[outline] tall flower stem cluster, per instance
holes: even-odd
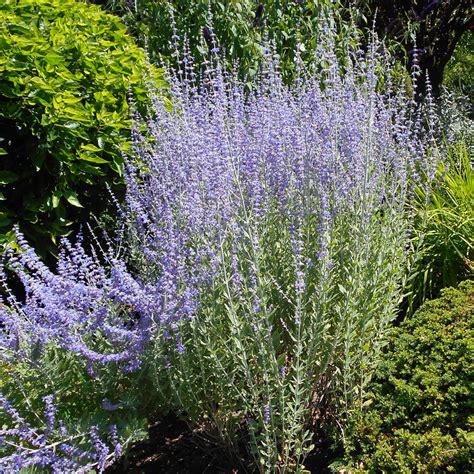
[[[323,54],[329,65],[319,76],[302,74],[290,88],[284,85],[278,72],[278,59],[270,55],[257,88],[248,95],[244,86],[218,69],[198,80],[186,61],[182,73],[171,80],[173,110],[166,110],[158,99],[153,115],[134,133],[134,154],[127,169],[127,201],[132,260],[148,283],[159,285],[166,301],[165,314],[171,325],[154,333],[146,358],[164,409],[179,410],[196,423],[205,420],[210,431],[236,451],[244,439],[261,472],[287,472],[300,470],[310,449],[315,420],[327,418],[344,430],[344,423],[353,408],[365,402],[365,390],[384,340],[384,336],[397,311],[412,252],[409,242],[411,220],[408,203],[415,186],[434,175],[437,156],[409,94],[393,83],[388,62],[374,45],[366,55],[360,51],[348,57],[342,72],[332,50],[333,31],[328,29]]]
[[[185,56],[182,71],[169,76],[172,109],[165,107],[159,91],[153,92],[154,109],[147,120],[136,119],[132,152],[126,161],[126,198],[124,211],[126,262],[110,255],[104,264],[86,254],[80,246],[66,248],[55,274],[44,267],[20,239],[20,253],[9,263],[23,281],[27,293],[24,302],[8,298],[1,310],[3,330],[1,345],[18,356],[39,344],[54,345],[84,361],[93,378],[95,367],[119,366],[126,371],[139,371],[151,380],[158,407],[182,413],[190,422],[204,423],[208,432],[239,454],[243,444],[261,472],[301,472],[319,419],[336,424],[344,434],[345,421],[353,408],[365,402],[365,391],[391,320],[396,314],[412,253],[409,241],[411,218],[408,203],[414,187],[434,174],[436,152],[409,95],[394,82],[387,58],[373,45],[367,53],[348,54],[342,71],[333,52],[335,32],[328,27],[319,53],[326,66],[321,74],[311,75],[299,65],[301,73],[293,85],[285,86],[278,71],[278,59],[269,52],[258,83],[250,93],[242,83],[223,72],[218,63],[200,78]]]
[[[64,240],[56,274],[43,264],[19,232],[17,238],[18,252],[7,255],[7,267],[16,272],[25,290],[25,301],[20,301],[8,290],[7,305],[0,307],[0,321],[4,330],[0,334],[3,359],[13,358],[21,354],[27,358],[32,356],[32,351],[39,351],[48,344],[53,344],[67,351],[78,355],[88,362],[89,368],[93,373],[95,364],[102,365],[110,363],[120,364],[127,370],[134,370],[140,363],[141,354],[151,332],[152,321],[160,305],[155,288],[142,284],[128,273],[123,263],[111,255],[107,257],[107,268],[102,267],[97,256],[87,256],[80,242],[73,246]],[[5,287],[6,277],[3,273],[2,278]]]
[[[52,271],[43,264],[19,232],[16,252],[6,252],[1,278],[4,300],[0,305],[0,427],[0,472],[18,472],[37,467],[56,473],[102,471],[121,456],[122,449],[140,433],[135,419],[136,409],[129,404],[129,413],[124,413],[119,402],[127,395],[127,387],[131,385],[130,372],[136,372],[142,361],[143,351],[151,336],[152,321],[159,306],[156,292],[131,276],[112,252],[101,259],[94,253],[87,255],[80,241],[73,245],[64,240],[56,272]],[[13,271],[24,287],[24,295],[15,295],[8,289],[7,280]]]

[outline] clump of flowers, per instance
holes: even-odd
[[[228,445],[238,450],[243,423],[250,451],[261,471],[299,470],[310,449],[315,419],[328,418],[344,431],[345,421],[354,407],[365,402],[365,389],[373,371],[389,325],[396,314],[413,251],[409,239],[412,221],[408,203],[417,185],[429,186],[439,158],[430,129],[411,97],[391,75],[390,63],[375,43],[367,53],[360,51],[348,55],[343,71],[333,53],[334,31],[328,28],[321,55],[329,66],[318,76],[303,71],[292,86],[284,86],[278,71],[278,59],[270,55],[257,87],[248,94],[244,84],[217,68],[200,79],[186,60],[183,71],[171,79],[173,109],[167,110],[159,101],[144,126],[135,125],[134,154],[127,167],[128,234],[133,261],[146,281],[159,285],[166,294],[166,318],[176,322],[173,335],[157,330],[145,359],[154,369],[157,392],[161,393],[163,408],[183,411],[192,421],[205,422]]]
[[[102,365],[112,363],[121,364],[125,370],[134,370],[139,366],[141,354],[150,334],[153,318],[158,317],[161,297],[154,286],[143,284],[128,272],[123,262],[111,255],[107,256],[107,265],[101,264],[98,257],[87,255],[79,241],[73,246],[65,239],[59,258],[56,273],[44,265],[20,233],[17,233],[18,253],[11,252],[7,260],[9,269],[15,271],[23,286],[25,293],[24,300],[20,301],[8,291],[7,304],[0,307],[0,321],[3,329],[0,335],[0,341],[3,348],[3,358],[20,356],[28,357],[33,349],[37,352],[47,344],[53,344],[86,360],[92,371],[95,364]],[[5,288],[6,278],[4,274],[3,279]]]
[[[328,418],[342,430],[352,408],[365,402],[365,390],[400,300],[408,266],[413,254],[409,240],[411,220],[408,203],[415,185],[429,183],[436,166],[436,150],[410,95],[393,82],[388,59],[373,45],[369,52],[348,54],[343,72],[333,52],[335,32],[329,27],[319,54],[328,66],[317,76],[302,71],[293,85],[285,86],[278,71],[278,59],[269,54],[257,86],[249,93],[244,84],[221,70],[217,61],[214,69],[199,78],[185,56],[183,71],[169,76],[173,108],[164,107],[159,91],[154,93],[154,109],[146,121],[135,120],[132,155],[128,157],[125,172],[127,188],[124,213],[126,262],[109,254],[104,264],[66,243],[55,273],[45,268],[20,237],[20,253],[10,261],[27,290],[24,303],[9,298],[1,309],[3,346],[18,354],[39,342],[53,344],[95,365],[119,364],[127,370],[140,370],[152,377],[158,403],[164,409],[185,413],[190,421],[203,423],[231,448],[238,449],[241,433],[261,472],[300,470],[310,449],[315,421]]]
[[[44,406],[43,425],[41,429],[30,424],[4,396],[0,393],[0,415],[9,417],[11,424],[0,428],[0,445],[6,453],[0,459],[0,469],[4,472],[18,472],[36,466],[43,468],[49,468],[50,472],[57,473],[73,472],[78,473],[85,473],[95,469],[99,472],[103,472],[105,467],[121,456],[121,446],[118,440],[116,427],[112,425],[109,438],[114,448],[110,448],[100,437],[96,427],[92,427],[85,433],[71,433],[62,421],[56,419],[56,409],[53,395],[43,397]]]

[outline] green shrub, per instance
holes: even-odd
[[[0,145],[1,158],[0,179],[1,188],[0,232],[5,240],[13,224],[18,223],[27,237],[42,249],[54,247],[57,236],[69,233],[75,222],[87,220],[91,212],[99,213],[105,207],[106,182],[115,190],[121,182],[122,150],[126,151],[130,127],[127,93],[131,91],[138,102],[145,100],[148,91],[143,77],[150,70],[156,84],[161,84],[158,70],[151,70],[147,64],[145,53],[135,44],[118,19],[85,2],[69,0],[6,0],[0,4]]]
[[[264,43],[272,42],[279,56],[279,65],[285,77],[289,79],[293,76],[295,65],[295,52],[300,44],[300,53],[305,63],[310,63],[316,58],[315,53],[318,49],[322,23],[319,15],[334,9],[331,0],[318,0],[309,2],[269,0],[258,2],[251,0],[222,0],[218,1],[200,0],[190,2],[186,0],[169,1],[137,0],[133,2],[125,0],[110,0],[95,2],[104,4],[107,9],[121,15],[129,29],[148,50],[153,60],[161,58],[175,62],[175,47],[172,41],[174,31],[173,22],[180,40],[185,38],[196,63],[200,65],[209,60],[209,50],[213,48],[212,41],[227,57],[229,68],[238,60],[240,73],[250,82],[256,75],[264,53]],[[347,22],[341,25],[337,42],[338,48],[354,37],[354,28]],[[203,30],[207,27],[215,34],[214,40],[205,37]]]
[[[349,458],[363,472],[467,472],[474,453],[473,412],[473,401],[472,396],[474,377],[474,281],[465,281],[457,288],[442,289],[442,295],[439,299],[428,302],[393,331],[382,362],[372,386],[372,404],[364,411],[355,415],[348,445]]]
[[[471,106],[472,102],[474,82],[474,33],[471,31],[466,31],[460,39],[455,49],[451,58],[446,65],[443,84],[450,89],[454,89],[470,98]]]

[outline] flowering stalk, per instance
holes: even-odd
[[[44,429],[34,427],[24,419],[6,398],[0,394],[0,415],[6,415],[11,421],[13,427],[3,427],[0,431],[0,447],[2,454],[0,461],[0,468],[6,472],[19,472],[30,467],[37,466],[44,468],[48,467],[53,473],[63,473],[68,472],[85,473],[93,469],[103,472],[106,466],[110,464],[121,455],[121,445],[117,438],[116,427],[111,428],[111,438],[115,448],[111,452],[108,447],[99,437],[96,428],[92,427],[88,433],[70,433],[62,422],[56,420],[55,409],[52,396],[44,397],[45,410],[44,414],[45,424]]]

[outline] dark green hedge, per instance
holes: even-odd
[[[474,281],[466,281],[457,288],[443,289],[441,298],[426,303],[412,316],[406,319],[392,334],[380,368],[372,385],[372,402],[368,408],[355,416],[349,438],[348,449],[354,472],[395,472],[400,473],[471,472],[474,449],[474,400],[472,395],[474,387]]]
[[[24,233],[42,250],[53,248],[57,237],[78,228],[74,224],[88,219],[91,212],[101,213],[106,203],[106,182],[117,189],[121,182],[121,150],[127,150],[130,125],[127,95],[130,91],[138,102],[145,102],[147,94],[144,77],[149,71],[144,51],[136,46],[119,19],[86,2],[70,0],[4,0],[0,5],[0,192],[0,233],[4,241],[13,225],[19,223]],[[150,73],[160,85],[160,72],[155,69]]]
[[[238,61],[240,75],[248,80],[250,84],[257,74],[265,49],[263,45],[271,41],[278,53],[281,71],[287,80],[294,76],[296,46],[300,45],[300,53],[305,63],[309,64],[313,62],[320,43],[318,39],[322,33],[321,14],[331,12],[337,14],[332,0],[301,1],[297,0],[267,0],[260,2],[253,0],[216,0],[211,2],[207,0],[133,0],[90,0],[121,16],[126,25],[142,46],[146,46],[153,60],[163,59],[176,66],[175,48],[172,39],[176,31],[180,45],[185,38],[195,62],[200,66],[210,59],[209,51],[215,46],[225,55],[229,69]],[[339,26],[338,50],[354,38],[354,31],[348,23],[342,22]]]

